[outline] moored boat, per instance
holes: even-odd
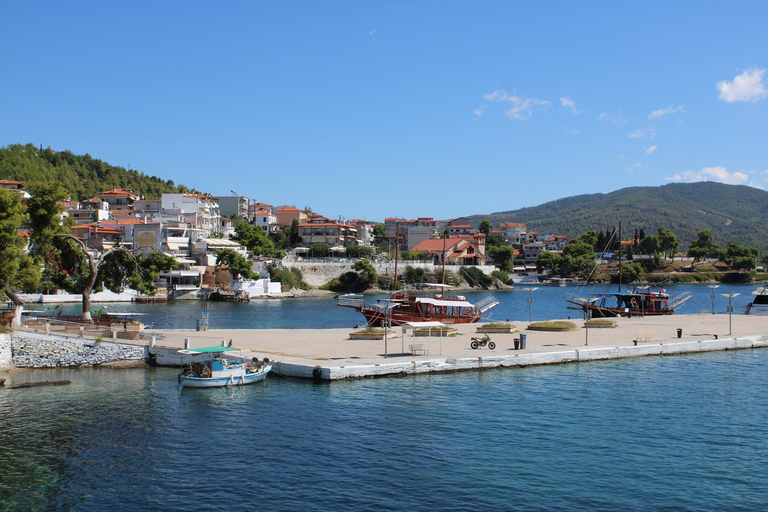
[[[746,306],[745,314],[750,315],[768,316],[768,287],[764,286],[755,290],[753,293],[754,297],[752,301]]]
[[[498,304],[497,300],[490,296],[476,304],[469,303],[464,296],[412,291],[399,291],[394,293],[390,297],[378,299],[376,303],[368,303],[360,295],[346,295],[338,297],[337,306],[349,307],[363,314],[368,325],[381,327],[387,324],[394,326],[402,325],[408,322],[430,322],[435,321],[447,324],[454,324],[475,323],[479,321],[483,313]]]
[[[631,291],[625,291],[591,294],[587,299],[568,294],[567,302],[575,306],[568,306],[569,309],[575,309],[589,312],[589,316],[593,318],[600,317],[623,317],[669,315],[674,313],[675,309],[692,297],[691,292],[685,292],[671,299],[663,288],[656,292],[648,290],[640,290],[636,288]]]
[[[202,361],[194,361],[183,366],[178,378],[181,386],[194,388],[240,386],[250,384],[264,380],[272,368],[267,358],[260,362],[257,357],[252,360],[252,364],[246,364],[242,359],[230,361],[224,359],[223,352],[237,351],[237,348],[219,346],[178,350],[182,354],[195,356],[200,355],[210,355],[210,359]]]

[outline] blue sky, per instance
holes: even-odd
[[[574,195],[677,182],[708,180],[768,188],[768,30],[768,2],[493,2],[407,1],[53,2],[27,1],[0,5],[0,46],[4,71],[0,86],[0,144],[29,143],[91,156],[218,195],[234,191],[258,201],[306,207],[331,218],[433,217],[438,219],[511,210]]]

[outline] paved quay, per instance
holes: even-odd
[[[458,325],[454,336],[413,337],[409,330],[404,337],[401,327],[392,328],[396,332],[388,338],[386,353],[384,341],[350,340],[349,334],[357,329],[265,329],[167,330],[157,331],[156,349],[181,349],[188,338],[191,348],[231,343],[233,347],[240,348],[245,357],[269,358],[273,363],[273,372],[284,376],[327,380],[469,370],[498,367],[513,367],[644,356],[655,356],[706,351],[768,347],[768,317],[719,314],[699,314],[656,317],[616,318],[617,326],[613,328],[584,328],[584,321],[572,320],[579,328],[570,332],[527,331],[528,322],[510,321],[517,327],[512,334],[490,334],[496,345],[495,351],[483,346],[473,351],[470,346],[471,338],[482,336],[475,331],[481,324]],[[515,350],[513,341],[526,334],[526,349]],[[410,345],[422,345],[426,352],[412,355]]]

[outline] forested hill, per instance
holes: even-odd
[[[681,248],[685,249],[700,230],[710,230],[715,241],[725,248],[728,241],[757,248],[764,253],[768,250],[768,192],[751,187],[710,182],[678,183],[655,187],[630,187],[606,194],[593,194],[574,196],[523,209],[469,217],[473,226],[485,217],[497,228],[500,222],[526,223],[528,231],[572,235],[577,235],[585,231],[612,229],[622,220],[623,239],[630,239],[636,230],[644,229],[646,234],[655,234],[660,226],[669,229],[681,240]]]
[[[184,193],[192,191],[183,185],[175,185],[173,181],[166,181],[154,176],[149,176],[135,170],[127,170],[122,167],[110,165],[89,155],[75,155],[69,151],[54,151],[50,149],[41,149],[32,144],[14,144],[0,149],[0,179],[19,181],[23,183],[31,181],[45,181],[56,180],[61,182],[73,200],[84,200],[97,196],[100,192],[117,188],[129,188],[149,199],[158,199],[164,193]]]

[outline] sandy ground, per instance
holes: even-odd
[[[350,340],[348,335],[355,329],[225,329],[204,331],[184,330],[150,331],[160,334],[155,345],[172,348],[182,348],[185,337],[189,339],[191,348],[227,344],[243,350],[243,355],[279,361],[313,365],[335,363],[378,363],[399,358],[414,358],[409,350],[411,344],[421,344],[429,350],[427,354],[414,356],[418,358],[451,357],[456,358],[490,355],[511,355],[522,352],[514,350],[514,339],[525,333],[527,337],[527,352],[555,352],[587,346],[592,348],[630,346],[638,339],[640,344],[707,340],[756,335],[768,335],[768,317],[735,315],[718,314],[675,315],[661,317],[618,318],[616,328],[584,328],[584,322],[572,320],[579,328],[571,332],[547,332],[526,330],[528,322],[511,322],[517,327],[512,334],[491,334],[491,340],[497,344],[493,352],[484,346],[475,350],[470,348],[471,337],[483,336],[475,331],[480,324],[458,325],[456,334],[441,338],[413,337],[410,330],[404,338],[402,328],[396,327],[385,348],[384,341]],[[677,328],[682,329],[682,339],[677,338]]]

